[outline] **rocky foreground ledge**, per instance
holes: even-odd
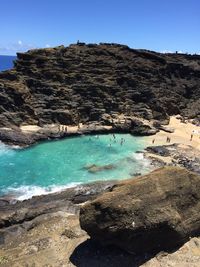
[[[115,267],[122,266],[158,266],[167,267],[170,261],[173,266],[190,267],[198,267],[200,259],[200,241],[198,237],[200,233],[200,176],[182,168],[172,167],[166,167],[152,172],[148,175],[120,182],[117,181],[93,184],[66,190],[60,193],[45,196],[35,197],[30,200],[11,204],[3,199],[0,203],[0,266],[34,266],[38,267],[49,266],[55,267],[66,266],[98,266],[102,267],[107,266]],[[79,209],[81,227],[88,232],[91,238],[79,226]]]
[[[192,236],[200,234],[200,176],[182,169],[172,168],[159,169],[145,176],[123,182],[115,187],[112,192],[106,193],[81,208],[80,217],[81,227],[88,232],[91,237],[105,245],[115,245],[132,253],[149,252],[158,252],[162,250],[172,249],[177,246],[182,244]]]

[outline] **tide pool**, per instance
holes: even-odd
[[[0,148],[0,195],[10,194],[21,200],[36,195],[58,191],[64,188],[78,184],[91,182],[99,180],[122,179],[126,179],[132,177],[136,173],[145,173],[149,171],[150,167],[149,162],[143,158],[143,153],[136,153],[136,151],[140,151],[144,149],[146,144],[142,137],[135,137],[129,134],[115,134],[115,139],[111,133],[107,135],[74,137],[56,141],[45,142],[25,149],[14,149],[1,143]],[[122,138],[126,141],[121,144]],[[97,172],[99,166],[102,170]],[[95,168],[90,167],[95,163]],[[105,171],[104,166],[109,166]]]

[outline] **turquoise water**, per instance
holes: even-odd
[[[149,169],[149,164],[143,157],[141,153],[135,153],[136,151],[144,149],[145,145],[144,139],[140,137],[135,137],[128,134],[116,134],[115,140],[112,134],[107,135],[74,137],[56,141],[45,142],[25,149],[13,149],[1,144],[0,149],[0,195],[9,194],[14,194],[18,199],[22,199],[47,192],[53,192],[75,184],[83,183],[100,180],[117,179],[122,179],[131,177],[136,173],[146,173]],[[112,164],[112,169],[103,170],[96,172],[90,172],[86,167],[93,164],[99,167]],[[121,138],[125,138],[125,142],[121,145]]]

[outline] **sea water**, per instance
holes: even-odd
[[[0,55],[0,71],[8,70],[12,68],[13,68],[14,63],[13,62],[15,59],[16,61],[16,56],[8,56]]]
[[[18,149],[9,147],[1,143],[0,146],[0,195],[11,195],[20,200],[32,197],[34,195],[38,195],[58,191],[64,188],[78,184],[93,182],[99,180],[122,179],[129,178],[139,173],[143,174],[149,171],[149,162],[143,158],[143,154],[137,152],[144,149],[145,145],[143,137],[135,137],[129,134],[106,134],[108,135],[72,137],[60,140],[44,142],[25,149]],[[89,168],[95,163],[96,170]],[[103,169],[109,165],[110,169]]]

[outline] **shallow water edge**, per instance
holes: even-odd
[[[1,145],[0,156],[0,165],[2,171],[0,175],[0,184],[1,194],[9,198],[21,200],[28,199],[35,195],[40,195],[58,192],[75,185],[84,184],[90,182],[112,180],[119,180],[126,179],[146,173],[151,169],[149,160],[145,159],[142,151],[147,145],[145,139],[139,137],[135,137],[129,134],[115,134],[107,135],[94,135],[68,138],[56,141],[44,142],[28,148],[18,149],[11,149],[9,146]]]

